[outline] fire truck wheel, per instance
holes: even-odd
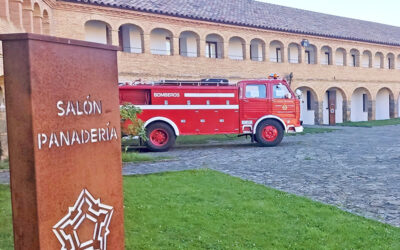
[[[283,139],[284,131],[282,125],[277,121],[268,119],[268,120],[263,121],[257,126],[256,135],[255,133],[256,141],[262,146],[269,147],[278,145],[282,140]]]
[[[174,132],[172,128],[168,125],[162,122],[156,122],[151,124],[146,128],[148,140],[147,141],[147,148],[152,151],[159,152],[167,151],[168,150],[174,145],[176,137]]]

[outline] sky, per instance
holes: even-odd
[[[400,27],[400,0],[256,0],[258,1],[271,3],[291,7],[325,13],[335,15],[370,21],[387,24]]]

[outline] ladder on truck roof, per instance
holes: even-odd
[[[158,82],[154,82],[154,85],[164,85],[183,86],[235,86],[235,84],[230,84],[228,80],[226,79],[201,79],[200,81],[196,80],[162,80]]]

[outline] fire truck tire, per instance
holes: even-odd
[[[257,128],[255,136],[256,140],[260,146],[269,147],[275,146],[279,144],[282,140],[284,135],[284,130],[282,126],[278,121],[270,119],[269,119],[262,121],[257,127]]]
[[[163,122],[155,122],[146,127],[146,131],[147,137],[148,139],[146,143],[147,148],[151,151],[158,152],[162,152],[167,151],[174,145],[176,138],[176,136],[172,128],[167,124]]]

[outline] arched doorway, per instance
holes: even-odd
[[[376,115],[375,119],[378,120],[384,120],[389,119],[394,117],[394,98],[393,93],[390,89],[386,88],[382,88],[377,92],[376,99]]]
[[[355,122],[360,121],[365,121],[372,120],[372,98],[370,92],[365,88],[362,87],[355,89],[352,95],[351,100],[351,121]]]
[[[347,120],[347,99],[345,94],[342,89],[336,87],[332,87],[327,90],[324,94],[323,103],[323,124],[330,125],[334,125],[338,123],[342,123]]]
[[[300,87],[296,89],[300,89],[302,93],[300,97],[300,120],[303,121],[303,124],[310,125],[318,124],[319,123],[318,118],[319,116],[318,99],[316,92],[312,89],[308,87]]]
[[[123,52],[134,53],[143,53],[143,31],[139,26],[132,24],[125,24],[120,26],[119,31],[119,42]]]
[[[198,34],[194,32],[190,31],[185,31],[180,34],[179,41],[179,53],[181,56],[188,57],[198,57],[200,52],[199,50],[200,48],[199,44],[200,38]]]

